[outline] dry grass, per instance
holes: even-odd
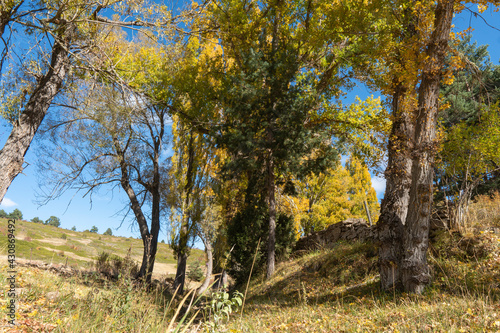
[[[483,229],[486,227],[500,228],[500,194],[498,191],[490,195],[483,195],[477,196],[473,202],[469,206],[467,214],[468,225],[475,229]]]
[[[421,296],[381,292],[378,284],[377,249],[374,244],[338,242],[333,248],[310,253],[279,264],[273,278],[266,282],[263,275],[255,277],[251,282],[243,315],[231,315],[228,322],[217,326],[216,332],[461,332],[500,332],[500,235],[484,230],[480,235],[464,237],[457,233],[443,232],[434,236],[428,253],[434,281]],[[175,314],[179,299],[171,303],[172,295],[160,290],[148,291],[125,278],[112,282],[86,276],[63,278],[46,271],[20,267],[18,271],[17,288],[21,293],[18,300],[17,332],[166,332]],[[188,328],[188,332],[207,332],[208,325],[204,325],[200,316]],[[1,302],[2,312],[6,313],[7,298],[5,286]],[[7,270],[5,266],[0,272],[0,279],[7,280]],[[484,198],[485,206],[490,207],[492,203]],[[3,326],[0,331],[16,331]],[[5,315],[0,324],[7,325]],[[192,311],[186,319],[194,318]],[[184,317],[182,310],[177,318]]]

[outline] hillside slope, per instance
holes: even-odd
[[[78,232],[41,224],[18,220],[16,224],[16,255],[17,259],[40,260],[47,263],[64,264],[77,268],[88,268],[92,266],[95,259],[99,253],[107,252],[124,258],[130,252],[131,258],[140,263],[142,259],[143,247],[142,240],[140,239],[111,236],[88,232]],[[168,244],[159,243],[153,275],[157,276],[167,274],[175,274],[176,266],[176,261]],[[0,255],[6,256],[7,252],[7,219],[0,219]],[[193,249],[188,260],[188,265],[196,261],[204,262],[204,251],[197,249]]]
[[[371,243],[339,241],[333,248],[316,251],[279,264],[274,277],[266,282],[263,274],[257,275],[251,282],[242,319],[238,316],[231,319],[226,328],[230,332],[461,332],[500,332],[500,235],[489,233],[468,237],[443,232],[435,237],[431,245],[429,260],[433,275],[433,283],[422,296],[380,292],[376,246]]]

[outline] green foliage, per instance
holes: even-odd
[[[35,217],[31,219],[31,222],[36,223],[42,224],[45,222],[38,217]]]
[[[67,234],[63,233],[61,236],[61,239],[66,240],[67,238]]]
[[[212,293],[212,294],[208,303],[204,309],[204,325],[203,325],[207,332],[213,333],[220,332],[222,326],[230,317],[230,315],[242,306],[243,296],[239,291],[234,291],[232,298],[227,292],[222,291]]]
[[[312,76],[303,75],[298,72],[297,54],[282,45],[283,49],[271,57],[270,50],[249,50],[242,54],[242,68],[228,78],[227,86],[231,87],[224,97],[226,120],[220,131],[221,135],[218,142],[230,152],[232,157],[223,168],[224,172],[235,175],[245,172],[259,172],[268,159],[269,151],[273,151],[274,171],[277,175],[304,175],[314,171],[322,170],[338,157],[329,144],[329,135],[323,126],[303,126],[307,122],[311,111],[317,104],[312,86],[314,81]],[[261,82],[266,82],[268,86],[263,86]],[[310,154],[317,151],[315,155]]]
[[[56,227],[59,227],[61,223],[59,218],[55,216],[48,217],[50,218],[46,220],[44,224]]]
[[[125,277],[130,278],[135,278],[135,277],[139,271],[139,268],[136,262],[131,258],[129,254],[124,258],[102,251],[97,257],[95,263],[95,269],[100,273],[108,277],[113,278]]]
[[[442,123],[445,128],[449,128],[462,122],[472,125],[480,118],[481,110],[485,105],[494,103],[500,99],[500,66],[492,64],[489,54],[487,45],[477,45],[477,42],[472,43],[470,33],[455,46],[455,52],[462,58],[464,63],[462,67],[453,73],[454,78],[452,84],[443,84],[441,87],[441,93],[443,97],[443,102],[447,107],[441,111],[439,115]]]
[[[97,233],[98,232],[98,228],[94,225],[90,230],[91,233]]]
[[[189,269],[187,273],[187,276],[190,280],[198,282],[202,281],[204,277],[202,266],[199,260],[196,260],[194,263],[189,266]]]
[[[18,209],[14,209],[8,216],[8,218],[19,220],[22,220],[23,216],[22,212]]]
[[[227,271],[235,279],[237,284],[242,284],[248,279],[254,256],[257,250],[256,261],[254,271],[264,267],[267,259],[267,244],[269,225],[269,220],[267,206],[261,203],[260,205],[248,205],[242,210],[236,214],[234,218],[230,221],[227,230],[227,242],[233,246],[230,256]],[[293,219],[289,216],[281,214],[277,217],[276,230],[276,258],[283,260],[287,258],[290,253],[295,241],[295,235],[293,223]],[[260,238],[260,248],[256,249]]]
[[[102,234],[105,235],[110,235],[111,236],[112,235],[112,231],[111,228],[109,228]]]
[[[448,129],[440,151],[439,177],[440,188],[446,190],[448,196],[460,196],[461,192],[466,189],[468,184],[473,187],[483,182],[482,191],[475,191],[474,194],[479,194],[484,191],[492,193],[496,188],[499,182],[500,148],[500,108],[497,104],[487,108],[481,109],[481,118],[471,126],[464,121],[457,124]]]
[[[445,107],[439,114],[442,126],[443,140],[441,148],[436,181],[441,191],[438,195],[438,199],[443,198],[445,194],[451,197],[460,197],[464,191],[470,192],[471,188],[476,188],[472,193],[468,193],[472,198],[479,194],[490,194],[496,190],[500,189],[500,174],[497,148],[500,142],[500,134],[497,129],[500,123],[499,113],[500,93],[500,66],[491,63],[486,45],[479,46],[468,37],[456,45],[456,51],[464,60],[464,67],[455,71],[453,83],[440,87]]]
[[[7,218],[8,216],[9,215],[5,212],[6,211],[2,209],[1,211],[0,209],[0,218]]]
[[[74,226],[70,229],[73,231],[76,231],[76,226]]]

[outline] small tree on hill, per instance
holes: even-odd
[[[76,226],[74,226],[70,229],[73,231],[76,231]]]
[[[19,220],[23,218],[22,212],[18,209],[16,209],[7,216],[12,219],[16,219]]]
[[[0,209],[0,218],[7,218],[8,216],[9,215],[5,212],[6,211],[2,209],[1,211]]]
[[[45,225],[51,225],[49,226],[59,227],[61,223],[59,218],[55,216],[51,216],[50,218],[45,221]]]
[[[112,235],[112,231],[111,228],[109,228],[102,234],[105,235],[110,235],[111,236]]]
[[[39,217],[35,217],[31,219],[31,222],[36,223],[43,224],[43,219],[42,221]]]
[[[93,226],[90,230],[91,233],[97,233],[98,232],[98,228],[95,226]]]

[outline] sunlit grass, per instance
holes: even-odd
[[[431,266],[434,283],[420,296],[380,291],[377,263],[377,249],[375,244],[338,242],[335,247],[301,255],[295,254],[293,259],[278,264],[276,274],[267,282],[259,273],[252,279],[243,315],[233,313],[229,318],[229,322],[218,327],[218,332],[500,332],[500,235],[489,232],[465,237],[452,233],[444,232],[435,236],[431,244],[428,260]],[[46,271],[20,267],[17,282],[20,293],[17,323],[19,331],[86,332],[165,332],[175,312],[177,302],[169,306],[171,295],[157,290],[151,291],[133,285],[131,281],[123,278],[113,282],[90,276],[64,278]],[[188,332],[203,332],[203,318],[201,314],[189,327]],[[69,232],[67,242],[56,249],[62,250],[79,244]],[[101,244],[98,234],[85,235],[97,244]],[[4,313],[7,299],[4,286],[1,306]],[[0,279],[6,280],[6,266],[0,271]],[[75,253],[86,251],[83,244]],[[19,248],[24,248],[27,244],[18,242]],[[6,318],[2,318],[1,326],[6,324]],[[128,244],[135,240],[125,241],[121,242]]]

